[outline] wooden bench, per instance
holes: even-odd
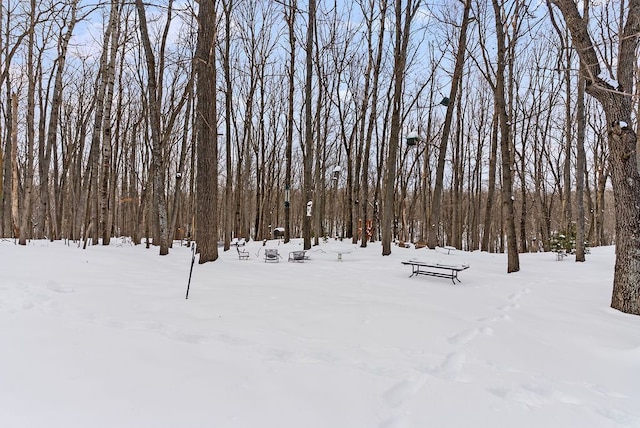
[[[237,252],[238,252],[238,256],[240,260],[248,260],[250,255],[250,254],[248,251],[242,250],[238,247],[240,246],[236,246]]]
[[[469,265],[461,264],[463,265],[453,265],[434,262],[424,262],[414,260],[404,261],[401,263],[412,267],[412,273],[410,277],[421,275],[431,276],[451,279],[454,285],[457,283],[455,281],[461,282],[458,277],[458,272],[468,269]]]
[[[309,260],[309,256],[306,255],[306,251],[302,250],[298,250],[300,251],[293,251],[289,253],[288,260],[290,262],[304,262],[305,260]]]

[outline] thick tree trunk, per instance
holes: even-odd
[[[619,43],[617,71],[617,87],[612,86],[600,78],[601,64],[588,31],[588,21],[581,16],[574,0],[551,0],[561,11],[571,34],[573,44],[580,56],[581,68],[586,80],[586,92],[598,100],[602,106],[609,126],[610,168],[615,199],[616,231],[616,261],[611,306],[623,312],[640,315],[640,210],[636,202],[640,200],[640,153],[636,132],[628,126],[632,125],[634,83],[636,79],[638,38],[640,31],[640,0],[629,0],[626,19]]]
[[[195,61],[195,69],[197,77],[196,93],[197,97],[196,117],[197,145],[196,212],[197,243],[200,255],[199,264],[217,260],[218,256],[217,241],[218,219],[218,195],[217,142],[216,75],[215,49],[217,26],[217,21],[215,0],[200,0],[198,38]]]
[[[638,171],[638,163],[633,155],[638,143],[636,133],[631,129],[614,126],[608,135],[611,149],[611,175],[615,197],[616,229],[616,254],[615,271],[611,306],[623,312],[640,315],[640,217],[637,203],[640,199],[640,175]]]

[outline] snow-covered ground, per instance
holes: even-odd
[[[613,273],[614,247],[593,248],[586,263],[575,263],[572,255],[558,263],[552,253],[522,254],[519,273],[506,274],[506,255],[393,247],[393,255],[382,257],[379,243],[363,249],[344,243],[351,251],[338,263],[334,241],[313,248],[305,263],[287,263],[288,252],[302,248],[299,240],[289,244],[267,243],[284,257],[278,264],[264,263],[262,242],[246,244],[252,258],[240,261],[235,249],[222,254],[218,262],[194,266],[189,299],[185,297],[192,252],[186,247],[175,246],[167,257],[159,257],[157,249],[123,244],[82,249],[59,242],[35,241],[24,247],[0,241],[0,426],[4,428],[258,428],[489,427],[640,427],[640,318],[609,309]],[[449,279],[410,276],[410,268],[399,263],[410,258],[471,265],[459,275],[462,283],[454,287]]]

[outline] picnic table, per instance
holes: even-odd
[[[402,264],[412,266],[412,273],[410,277],[421,275],[431,276],[451,279],[454,285],[457,283],[455,281],[461,282],[458,277],[458,272],[465,270],[469,268],[469,264],[448,264],[437,262],[429,262],[413,260],[403,261]]]

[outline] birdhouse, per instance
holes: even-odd
[[[417,132],[418,131],[412,131],[407,135],[406,140],[408,146],[413,146],[417,145],[420,140],[419,136]]]
[[[341,167],[339,165],[335,167],[334,168],[332,172],[332,180],[338,180],[341,171]]]

